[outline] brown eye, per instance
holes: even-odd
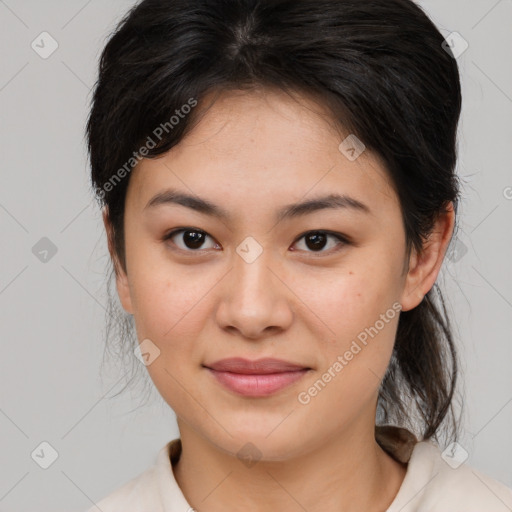
[[[349,243],[347,239],[343,235],[324,231],[311,231],[301,236],[300,240],[304,239],[304,243],[306,252],[318,252],[323,253],[331,252],[332,249],[336,250]],[[329,239],[336,241],[329,245]],[[323,250],[326,246],[328,250]]]
[[[213,242],[213,246],[208,247],[204,247],[205,241],[209,239],[213,241],[213,240],[206,232],[193,228],[184,228],[172,232],[165,236],[164,240],[172,240],[175,245],[180,249],[186,251],[197,251],[202,248],[214,248],[219,246]]]

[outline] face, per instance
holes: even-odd
[[[303,97],[296,102],[285,93],[265,91],[223,94],[189,135],[160,159],[143,159],[132,172],[127,194],[125,216],[126,271],[117,276],[117,288],[124,309],[133,315],[142,352],[147,352],[147,368],[156,388],[176,413],[180,427],[189,428],[225,451],[234,454],[249,440],[270,460],[285,459],[364,424],[373,431],[378,388],[390,360],[401,306],[404,311],[415,307],[434,282],[438,268],[433,262],[428,272],[413,257],[409,273],[405,272],[405,236],[399,202],[381,161],[367,150],[354,160],[338,148],[348,134],[341,134],[319,105]],[[219,360],[236,357],[248,359],[275,358],[297,365],[303,370],[264,377],[228,375],[208,369]],[[197,201],[183,201],[186,194]]]

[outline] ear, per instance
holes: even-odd
[[[420,255],[413,247],[409,261],[409,269],[406,278],[401,300],[402,310],[407,311],[415,308],[434,285],[440,270],[444,257],[452,236],[455,222],[455,213],[453,203],[449,202],[446,207],[446,210],[440,213],[433,227],[432,233],[428,237],[424,243],[422,251]]]
[[[103,220],[107,236],[108,248],[114,267],[116,276],[116,287],[119,298],[124,310],[129,314],[133,314],[133,310],[128,279],[126,274],[122,268],[114,248],[114,230],[109,218],[108,207],[105,206],[103,210]]]

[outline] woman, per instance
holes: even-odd
[[[458,182],[455,174],[456,134],[462,100],[455,54],[423,11],[410,0],[172,0],[143,0],[126,15],[104,49],[87,129],[94,190],[101,204],[121,305],[133,318],[139,343],[136,353],[162,397],[176,413],[180,436],[161,448],[156,465],[100,501],[91,511],[207,511],[236,510],[259,511],[511,511],[512,490],[463,463],[468,453],[456,442],[458,426],[452,411],[458,361],[437,278],[456,225]],[[440,434],[451,426],[446,445],[438,445]]]

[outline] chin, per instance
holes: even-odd
[[[290,459],[303,445],[303,439],[295,438],[294,430],[289,432],[283,429],[280,433],[274,432],[269,435],[272,429],[263,431],[254,429],[248,429],[235,431],[228,429],[232,437],[226,434],[222,436],[222,439],[217,439],[215,443],[220,449],[239,459],[249,467],[259,461],[284,461]]]

